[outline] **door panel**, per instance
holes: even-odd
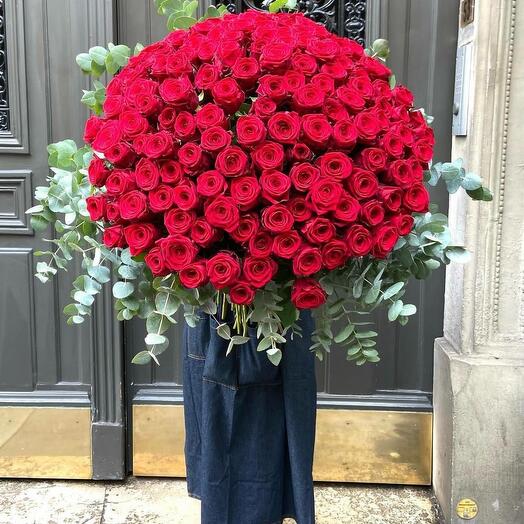
[[[382,359],[379,364],[360,367],[346,361],[344,353],[335,349],[317,368],[319,408],[324,410],[319,416],[317,449],[327,451],[317,457],[316,479],[370,482],[430,483],[432,358],[434,339],[441,335],[443,308],[443,270],[427,282],[411,284],[406,298],[419,307],[419,315],[405,327],[390,324],[384,311],[375,315]],[[436,159],[449,159],[451,136],[451,121],[458,8],[458,1],[398,0],[393,4],[384,0],[364,2],[356,0],[329,1],[307,3],[308,14],[340,34],[370,41],[380,36],[390,40],[391,54],[387,64],[396,72],[398,82],[407,84],[414,91],[417,104],[436,117],[434,128],[437,138]],[[162,355],[160,367],[127,365],[128,410],[134,435],[134,451],[130,440],[130,467],[135,474],[184,476],[182,427],[181,322],[170,332],[171,348]],[[118,5],[118,33],[120,42],[133,45],[138,41],[147,44],[166,35],[164,20],[156,15],[152,6],[138,1],[119,0]],[[141,323],[132,321],[126,325],[126,363],[142,348],[144,329]],[[370,446],[358,452],[362,461],[345,461],[346,467],[331,468],[325,464],[326,454],[334,453],[333,442],[337,443],[336,456],[354,456],[356,442],[367,442]],[[251,0],[225,2],[230,11],[241,10],[254,5]],[[445,209],[447,199],[446,191],[436,190],[433,196]],[[150,427],[163,428],[152,436]]]

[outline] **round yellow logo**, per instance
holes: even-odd
[[[463,498],[465,499],[460,500],[457,505],[456,510],[457,515],[462,519],[466,520],[470,520],[476,517],[478,513],[478,508],[477,504],[474,500],[467,498]]]

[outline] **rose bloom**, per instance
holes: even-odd
[[[226,132],[223,128],[216,126],[207,129],[201,134],[200,144],[203,149],[208,152],[215,153],[223,149],[231,144],[231,133]]]
[[[275,236],[273,243],[273,253],[277,256],[282,258],[289,259],[293,257],[302,245],[302,240],[300,236],[297,231],[293,230],[287,232],[281,233]]]
[[[178,153],[178,157],[179,161],[187,170],[192,171],[196,171],[200,169],[204,164],[204,158],[202,149],[196,144],[192,142],[187,142],[179,149]]]
[[[196,124],[198,128],[201,132],[211,127],[217,126],[225,128],[227,122],[225,114],[223,109],[212,103],[208,103],[201,108],[196,114]]]
[[[197,178],[197,193],[205,197],[213,197],[223,193],[227,187],[227,184],[224,177],[216,170],[212,170],[201,173]]]
[[[360,209],[360,203],[354,198],[345,192],[344,191],[338,203],[336,208],[333,213],[333,217],[339,222],[345,224],[356,221],[359,215]]]
[[[243,265],[243,274],[247,281],[249,281],[252,286],[256,288],[263,288],[273,277],[276,274],[278,267],[275,261],[270,258],[263,258],[245,257]]]
[[[105,216],[106,202],[106,198],[100,194],[95,196],[91,196],[86,198],[86,202],[87,210],[90,216],[90,220],[93,221],[103,220]]]
[[[172,208],[164,216],[164,224],[169,234],[182,234],[187,233],[195,221],[196,215],[194,211],[187,211],[177,208]]]
[[[399,237],[398,229],[392,224],[384,224],[377,227],[374,231],[374,239],[375,239],[372,252],[374,257],[379,258],[384,258],[391,252]]]
[[[276,102],[272,99],[268,97],[259,97],[253,102],[251,106],[250,113],[252,113],[264,121],[268,119],[271,115],[275,113],[277,106]]]
[[[234,231],[238,226],[240,217],[238,208],[235,202],[231,197],[219,196],[208,205],[205,210],[205,218],[211,225],[226,231]]]
[[[293,216],[286,206],[279,204],[274,204],[263,209],[262,214],[262,225],[268,230],[275,233],[279,233],[291,230],[294,220]]]
[[[105,185],[108,196],[116,196],[127,192],[136,189],[136,175],[128,170],[121,170],[113,170],[107,178]]]
[[[165,264],[168,269],[172,271],[179,271],[192,262],[197,255],[198,249],[189,237],[177,234],[175,235],[170,235],[161,239],[158,241]]]
[[[111,172],[106,166],[103,160],[98,157],[99,156],[94,155],[88,167],[88,177],[89,181],[92,185],[97,187],[101,187],[105,184],[106,180]]]
[[[362,199],[369,198],[375,195],[378,189],[378,179],[372,172],[359,169],[355,169],[350,177],[348,178],[346,186],[351,194],[358,199]]]
[[[417,212],[426,212],[429,207],[429,194],[427,190],[423,184],[417,183],[408,188],[404,191],[403,198],[403,204],[406,209],[410,211]]]
[[[215,168],[223,175],[227,177],[238,177],[246,172],[248,164],[248,158],[242,149],[237,146],[230,146],[221,151],[218,155],[215,162]]]
[[[172,192],[172,199],[174,203],[178,207],[183,210],[188,210],[196,208],[199,204],[199,200],[195,184],[191,180],[185,179],[179,184],[171,190]]]
[[[302,222],[308,220],[312,215],[312,211],[307,203],[305,198],[301,197],[295,197],[290,199],[287,205],[294,219],[298,222]]]
[[[150,247],[151,247],[159,235],[158,230],[154,224],[148,223],[137,223],[124,227],[123,231],[126,242],[128,244],[131,255],[135,256],[145,251]]]
[[[352,150],[357,142],[358,135],[358,131],[354,123],[349,120],[344,120],[335,123],[333,130],[333,140],[336,146],[348,150]]]
[[[215,83],[211,89],[211,93],[216,104],[223,109],[226,113],[231,114],[236,112],[244,101],[245,95],[234,78],[228,77],[229,78],[224,78]]]
[[[337,180],[341,180],[349,177],[352,172],[353,166],[351,159],[343,153],[333,151],[335,152],[330,152],[323,155],[318,159],[317,163],[320,169],[320,172],[323,176]]]
[[[206,261],[196,261],[189,264],[180,270],[178,274],[180,281],[184,287],[189,288],[196,288],[203,285],[207,282],[208,278],[206,265]]]
[[[252,57],[243,57],[238,59],[231,69],[233,78],[239,83],[244,90],[250,89],[255,85],[260,73],[258,61]]]
[[[269,118],[268,123],[268,131],[271,138],[280,143],[291,144],[297,141],[300,133],[300,119],[297,113],[291,112],[278,112]]]
[[[323,148],[327,146],[331,137],[332,132],[332,128],[325,116],[321,114],[308,114],[303,116],[301,121],[304,138],[304,141],[313,147],[318,148]]]
[[[190,235],[192,240],[199,245],[203,247],[207,247],[211,245],[221,237],[217,229],[210,225],[203,217],[198,218],[192,222]]]
[[[181,179],[183,175],[183,169],[182,165],[178,162],[174,160],[166,160],[161,163],[160,172],[160,176],[163,183],[174,185],[178,183]]]
[[[248,247],[250,254],[256,257],[267,257],[271,254],[273,246],[274,241],[272,236],[266,231],[259,231],[255,236],[250,238]]]
[[[370,200],[362,204],[360,213],[361,215],[361,219],[367,224],[371,226],[377,225],[384,220],[385,212],[383,207],[378,200]]]
[[[314,278],[298,278],[293,284],[291,295],[291,300],[297,309],[313,309],[325,303],[327,296],[319,283]]]
[[[148,195],[148,200],[150,209],[154,212],[158,213],[167,210],[171,208],[174,202],[174,197],[173,190],[169,185],[161,184],[151,191]]]
[[[104,245],[110,248],[117,247],[125,247],[126,244],[122,225],[113,225],[105,228],[103,234],[103,241]]]
[[[157,187],[160,181],[160,171],[157,164],[153,161],[143,157],[137,164],[135,170],[135,178],[137,186],[141,189],[149,191]]]
[[[120,216],[121,214],[122,219],[131,221],[143,219],[148,213],[147,196],[140,191],[136,190],[124,194],[119,200]]]
[[[369,230],[363,226],[358,224],[354,224],[348,229],[345,238],[345,239],[349,255],[360,257],[369,254],[373,246],[373,239]]]
[[[236,128],[236,136],[239,144],[246,147],[251,147],[265,140],[266,134],[266,128],[264,122],[259,117],[247,115],[248,116],[240,116],[237,121]]]
[[[162,276],[167,275],[169,271],[165,266],[162,256],[161,251],[159,247],[153,247],[145,257],[144,261],[150,269],[154,276]]]
[[[307,192],[311,187],[320,177],[320,170],[316,167],[309,163],[303,162],[304,163],[295,164],[291,169],[289,175],[295,189],[302,192]]]
[[[134,137],[140,134],[146,133],[149,129],[149,123],[147,119],[137,111],[133,109],[122,111],[119,115],[119,120],[121,127],[123,133],[128,137]]]
[[[229,234],[236,242],[241,244],[249,241],[257,232],[259,228],[259,220],[257,214],[247,214],[242,216],[241,216],[238,227],[233,231],[232,230]]]
[[[339,201],[343,193],[343,189],[340,183],[326,178],[321,178],[312,186],[308,196],[308,198],[314,210],[320,215],[336,210]]]
[[[293,273],[298,276],[309,276],[319,271],[322,267],[322,259],[320,250],[315,247],[307,247],[302,249],[301,249],[293,259]]]
[[[346,242],[338,239],[333,239],[325,244],[322,248],[322,257],[323,265],[326,269],[331,270],[344,266],[348,254]]]
[[[277,169],[277,170],[281,168],[284,160],[284,150],[281,144],[267,141],[255,147],[255,148],[251,154],[252,160],[257,167],[262,170]]]
[[[264,171],[259,181],[262,192],[262,197],[266,200],[272,203],[278,203],[289,199],[289,192],[291,185],[291,181],[289,177],[280,171],[272,170]]]
[[[230,286],[236,283],[240,277],[241,269],[239,262],[236,256],[228,252],[222,251],[211,257],[208,261],[207,267],[209,279],[212,285],[217,289],[222,289]]]
[[[308,241],[313,245],[322,244],[332,239],[336,233],[335,227],[329,219],[317,217],[306,222],[301,231]]]
[[[182,141],[186,141],[190,140],[195,137],[197,128],[195,119],[192,114],[186,111],[182,111],[177,115],[174,123],[173,130],[175,137]]]
[[[238,282],[229,288],[229,298],[233,304],[242,305],[247,305],[251,304],[254,300],[255,296],[255,289],[246,282]]]
[[[245,211],[251,209],[258,201],[261,190],[259,180],[253,176],[242,176],[231,180],[230,187],[230,192],[231,196],[241,210]]]

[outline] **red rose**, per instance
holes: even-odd
[[[187,232],[192,226],[195,220],[196,216],[195,212],[191,211],[185,211],[181,209],[175,208],[169,210],[164,216],[164,224],[170,234],[183,234]]]
[[[84,142],[88,144],[92,144],[97,134],[104,122],[105,121],[101,118],[93,115],[88,118],[85,124],[83,138]]]
[[[120,125],[123,132],[127,137],[134,137],[140,134],[146,133],[149,129],[149,124],[148,120],[137,111],[132,109],[121,112],[119,116]]]
[[[414,223],[414,219],[411,215],[405,214],[400,215],[395,215],[390,218],[390,222],[397,228],[399,235],[403,236],[409,234],[413,228]]]
[[[276,75],[264,75],[259,80],[257,90],[257,94],[263,97],[265,96],[271,99],[276,103],[283,101],[288,95],[284,79],[283,77]],[[256,113],[259,117],[258,113]]]
[[[379,186],[378,196],[381,202],[382,202],[386,209],[392,212],[396,212],[399,210],[402,203],[402,193],[400,189],[396,187],[390,186]]]
[[[292,57],[291,63],[294,70],[302,72],[305,76],[311,76],[315,74],[317,70],[318,66],[316,61],[314,57],[307,54],[297,53]]]
[[[179,275],[180,281],[184,287],[192,289],[203,285],[207,282],[208,278],[206,266],[206,261],[196,261],[185,266],[179,271]]]
[[[300,119],[297,113],[291,112],[278,112],[269,118],[268,123],[269,136],[277,142],[285,144],[290,144],[297,141],[300,133]]]
[[[105,184],[106,180],[111,172],[106,166],[103,160],[94,154],[88,167],[88,177],[89,181],[92,185],[97,187],[101,187]]]
[[[417,212],[426,212],[429,207],[429,194],[424,185],[420,183],[416,183],[410,187],[405,190],[403,196],[403,203],[404,207],[410,211]]]
[[[278,267],[275,261],[270,258],[264,257],[265,258],[245,257],[243,265],[243,273],[247,281],[249,281],[252,286],[256,288],[262,288],[273,278],[277,271]]]
[[[262,210],[262,225],[268,230],[275,233],[279,233],[291,230],[294,220],[293,216],[289,210],[283,204],[274,204],[267,207]]]
[[[113,226],[105,227],[103,235],[103,244],[110,248],[117,247],[125,247],[125,241],[123,229],[122,225],[115,225]]]
[[[105,155],[106,159],[110,162],[117,167],[129,167],[134,161],[136,157],[135,152],[125,143],[121,142],[112,146],[106,150]]]
[[[235,202],[231,197],[219,196],[208,205],[205,210],[205,218],[211,225],[229,232],[235,230],[238,226],[240,217],[238,208]]]
[[[421,162],[428,163],[432,159],[433,153],[433,147],[429,142],[425,141],[419,141],[412,145],[412,150],[417,160]]]
[[[147,198],[145,194],[138,190],[134,190],[126,193],[120,197],[119,201],[120,213],[123,220],[139,220],[143,218],[147,215],[148,211]]]
[[[259,180],[263,198],[268,201],[275,204],[287,200],[289,197],[289,191],[291,186],[291,182],[290,178],[281,172],[273,170],[267,170],[269,171],[264,171]]]
[[[135,179],[138,187],[146,191],[151,190],[158,186],[160,179],[160,171],[157,164],[153,161],[145,158],[142,158],[137,164],[135,170]]]
[[[196,144],[192,142],[187,142],[180,148],[178,152],[178,156],[179,162],[189,170],[196,171],[200,169],[204,164],[204,157],[202,149]]]
[[[294,91],[292,99],[292,107],[301,113],[312,112],[321,108],[324,102],[326,94],[313,84],[308,84]]]
[[[366,103],[365,99],[360,95],[356,89],[345,86],[339,87],[336,91],[336,95],[339,100],[348,108],[349,112],[353,114],[358,112],[364,110]]]
[[[303,116],[301,121],[303,134],[304,134],[304,141],[313,147],[320,148],[327,146],[331,137],[332,131],[331,125],[325,116],[321,114],[308,114]]]
[[[199,205],[199,200],[195,184],[191,180],[185,179],[175,187],[172,190],[172,197],[174,204],[178,207],[183,210],[190,210],[195,208]]]
[[[276,102],[272,99],[268,97],[258,97],[252,104],[249,112],[253,113],[262,120],[267,120],[276,110],[277,106]]]
[[[345,107],[338,99],[334,98],[326,98],[322,108],[322,112],[327,116],[329,120],[336,122],[343,121],[347,121],[349,118],[349,113]]]
[[[198,218],[192,223],[191,230],[191,237],[194,242],[203,247],[207,247],[219,239],[220,235],[217,229],[212,226],[203,218]]]
[[[327,243],[322,247],[322,257],[323,265],[326,269],[331,270],[338,268],[343,266],[347,258],[347,247],[345,242],[337,239],[333,239]]]
[[[176,184],[182,179],[183,173],[183,169],[181,164],[173,160],[167,160],[162,162],[160,169],[160,176],[163,183],[170,184]]]
[[[169,78],[163,81],[159,89],[160,95],[164,101],[172,105],[176,108],[184,109],[187,108],[194,109],[198,102],[194,88],[187,76],[182,76],[178,78]]]
[[[165,264],[168,269],[172,271],[179,271],[192,262],[197,255],[198,249],[188,237],[180,235],[170,235],[163,238],[158,241]]]
[[[315,182],[319,179],[320,175],[320,171],[310,163],[300,163],[293,166],[290,171],[290,177],[291,181],[296,189],[303,192],[308,191]]]
[[[373,256],[377,258],[384,258],[391,252],[399,237],[397,227],[391,224],[384,224],[375,229],[374,234],[375,241],[373,247]]]
[[[410,107],[413,105],[414,99],[413,95],[405,86],[397,85],[392,91],[393,96],[398,103],[405,106]]]
[[[336,146],[344,149],[351,150],[355,145],[357,141],[358,137],[358,131],[354,123],[348,120],[344,120],[335,123],[333,130],[333,140]]]
[[[167,106],[163,109],[158,116],[158,122],[160,129],[171,130],[175,123],[177,115],[175,108]]]
[[[362,205],[361,210],[361,214],[362,220],[370,226],[374,226],[382,222],[384,219],[385,214],[384,209],[380,202],[376,200],[369,200]]]
[[[129,247],[131,255],[135,256],[141,253],[151,247],[159,235],[159,233],[155,225],[150,223],[135,223],[123,228],[125,239]]]
[[[319,157],[318,163],[322,176],[337,180],[341,180],[350,176],[353,168],[351,159],[343,153],[334,151],[325,154]]]
[[[384,168],[386,164],[387,159],[387,155],[382,149],[376,148],[368,148],[361,151],[360,159],[363,167],[368,170],[373,171],[378,171]]]
[[[354,169],[352,175],[348,178],[347,187],[351,194],[358,199],[370,198],[376,194],[378,189],[378,179],[372,172],[359,169]]]
[[[188,141],[195,137],[196,133],[196,121],[192,114],[186,111],[182,111],[177,115],[174,123],[173,130],[175,137],[183,142]]]
[[[266,128],[263,121],[256,116],[240,116],[237,121],[236,128],[236,137],[239,144],[246,147],[251,147],[263,141],[266,136]]]
[[[329,75],[325,73],[321,73],[314,75],[311,79],[311,84],[318,88],[319,90],[323,92],[327,95],[331,95],[334,94],[335,87],[335,83],[333,78]]]
[[[153,247],[149,252],[144,259],[145,264],[149,267],[154,276],[165,276],[170,271],[166,268],[162,256],[160,247]]]
[[[271,254],[273,246],[273,237],[266,231],[259,231],[256,235],[249,240],[249,246],[248,246],[250,254],[256,257],[267,257]]]
[[[327,297],[326,294],[319,283],[314,278],[298,278],[293,284],[291,295],[291,300],[297,309],[313,309],[325,303]]]
[[[148,135],[144,147],[143,151],[146,156],[150,158],[157,158],[169,156],[173,150],[173,142],[172,135],[166,131],[159,131],[159,132]]]
[[[322,266],[322,259],[320,250],[315,247],[307,247],[300,250],[297,255],[293,259],[293,273],[298,276],[309,276],[319,271]]]
[[[345,239],[349,254],[355,256],[364,256],[370,253],[373,246],[373,239],[369,230],[363,226],[358,224],[355,224],[349,228],[346,234]]]
[[[220,152],[215,161],[215,168],[222,174],[227,177],[238,177],[246,172],[248,163],[248,158],[242,149],[237,146],[230,146]]]
[[[116,223],[120,222],[121,217],[120,216],[120,211],[119,207],[118,202],[114,201],[106,201],[106,208],[105,212],[107,221],[111,223]]]
[[[336,210],[339,201],[343,193],[343,188],[339,182],[325,178],[321,178],[313,184],[308,195],[308,198],[314,210],[320,215]]]
[[[92,144],[93,150],[105,153],[105,151],[120,141],[122,132],[119,122],[115,120],[108,120],[102,124]]]
[[[86,198],[87,211],[88,211],[91,220],[94,221],[103,220],[105,215],[106,199],[105,197],[101,195],[91,196]]]
[[[393,184],[400,187],[408,187],[413,183],[414,179],[413,175],[413,171],[410,164],[403,160],[397,160],[390,163],[388,169],[387,176],[387,180]]]
[[[263,69],[270,70],[278,70],[285,66],[291,57],[293,49],[292,45],[282,42],[267,43],[263,48],[259,59],[260,65]]]
[[[259,65],[256,59],[252,57],[242,57],[237,60],[231,70],[233,78],[245,89],[251,88],[255,85],[259,75]]]
[[[282,258],[289,259],[293,257],[301,246],[303,241],[297,231],[292,230],[288,232],[282,233],[275,236],[273,243],[273,253],[278,256]]]
[[[109,176],[106,181],[105,185],[108,195],[113,196],[117,196],[137,188],[136,187],[135,174],[129,171],[125,170],[114,170]]]
[[[403,157],[405,144],[403,139],[401,135],[392,131],[390,131],[382,137],[382,146],[388,155],[393,157],[398,158]]]
[[[294,219],[298,222],[302,222],[308,220],[312,216],[312,212],[306,201],[306,199],[302,197],[295,197],[291,198],[287,205]]]
[[[348,194],[344,192],[338,203],[333,215],[336,220],[345,224],[356,221],[358,217],[360,210],[360,206],[359,202]]]
[[[222,251],[209,259],[207,267],[210,283],[217,289],[223,289],[236,283],[240,276],[241,269],[237,257],[230,253]]]
[[[259,221],[257,215],[251,214],[247,214],[240,218],[238,227],[233,231],[229,233],[231,237],[238,243],[245,243],[256,234],[259,228]]]
[[[220,127],[216,126],[207,129],[201,134],[200,144],[203,149],[208,152],[215,153],[223,149],[231,144],[231,134]]]
[[[215,83],[211,89],[211,93],[213,97],[214,102],[223,109],[226,113],[231,114],[235,113],[239,109],[245,98],[245,94],[240,88],[237,82],[232,77],[226,77]]]
[[[209,64],[203,64],[199,69],[195,76],[195,86],[199,89],[203,89],[208,90],[212,88],[220,78],[220,68],[216,66]]]
[[[309,242],[314,245],[326,243],[334,237],[336,232],[335,227],[329,219],[317,217],[306,222],[301,231]]]
[[[226,117],[224,112],[221,108],[214,104],[208,103],[201,108],[196,114],[196,123],[198,128],[201,132],[208,128],[216,126],[225,127],[227,122]]]
[[[297,71],[291,70],[287,70],[284,74],[284,81],[287,92],[293,92],[298,89],[304,86],[306,82],[305,75]]]
[[[373,141],[382,130],[382,126],[376,112],[372,110],[367,110],[359,113],[355,116],[354,123],[358,131],[359,136],[362,141],[368,142]]]
[[[292,148],[288,150],[289,155],[290,159],[294,161],[301,162],[307,161],[312,159],[313,155],[312,151],[310,149],[306,144],[302,143],[295,143]]]
[[[148,198],[150,209],[154,212],[160,212],[165,211],[171,208],[174,202],[173,194],[173,190],[169,185],[161,184],[154,189],[148,194]]]
[[[323,61],[331,60],[336,56],[339,51],[339,46],[336,40],[327,36],[326,38],[314,38],[308,39],[306,51],[310,54]]]
[[[284,160],[284,150],[281,144],[267,141],[256,146],[251,154],[252,159],[255,165],[261,170],[280,169]]]
[[[229,288],[229,295],[230,299],[233,304],[242,305],[247,305],[251,304],[254,300],[255,296],[255,289],[248,284],[244,282],[238,282]]]
[[[212,170],[201,173],[197,178],[197,193],[205,197],[213,197],[223,193],[227,187],[227,184],[224,177],[216,170]]]

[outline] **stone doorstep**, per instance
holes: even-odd
[[[185,482],[181,480],[130,477],[125,481],[76,481],[0,479],[0,524],[199,524],[199,502],[187,496]],[[373,485],[317,484],[315,488],[317,515],[317,524],[439,524],[431,489],[418,487]],[[293,520],[288,519],[285,524],[294,524]]]

